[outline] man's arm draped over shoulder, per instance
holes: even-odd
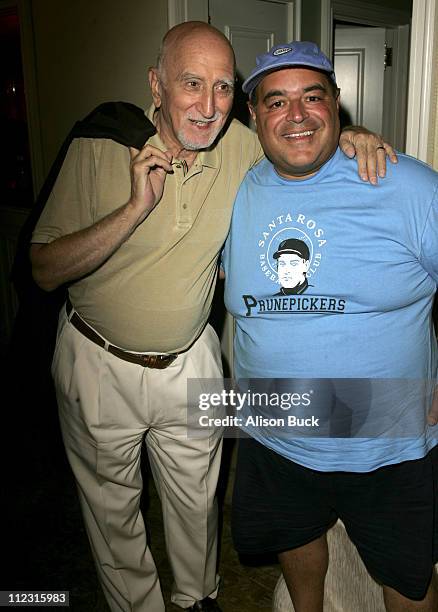
[[[372,132],[361,126],[347,126],[342,131],[340,135],[339,145],[341,149],[346,156],[351,158],[356,157],[358,168],[358,173],[362,180],[368,181],[375,186],[378,181],[377,177],[383,178],[386,174],[386,157],[387,155],[392,163],[397,163],[397,156],[392,146],[383,141],[382,137]]]

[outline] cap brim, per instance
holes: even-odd
[[[289,67],[305,67],[327,74],[336,85],[336,82],[334,72],[330,70],[325,70],[319,66],[317,67],[310,63],[302,62],[298,63],[285,61],[284,63],[274,65],[276,66],[262,68],[251,75],[248,79],[243,82],[242,87],[243,92],[249,95],[266,75],[273,72]]]
[[[277,251],[275,252],[273,256],[274,259],[278,259],[281,255],[288,254],[294,254],[298,255],[303,258],[306,259],[305,255],[300,252],[296,250],[290,249],[283,249],[285,250]]]

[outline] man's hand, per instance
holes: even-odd
[[[166,177],[167,173],[172,172],[172,165],[171,167],[172,155],[168,152],[163,152],[155,147],[146,144],[141,150],[130,147],[131,163],[130,167],[131,175],[131,196],[129,204],[138,214],[138,225],[142,222],[153,209],[162,197]]]
[[[386,173],[386,158],[387,154],[392,163],[397,163],[398,160],[394,150],[391,146],[383,141],[382,137],[360,126],[347,126],[341,133],[339,143],[340,147],[345,155],[350,158],[357,157],[358,173],[362,180],[367,181],[374,185],[378,183],[377,175],[382,179]]]
[[[432,404],[427,417],[427,423],[432,426],[437,424],[438,422],[438,387],[436,387],[434,391],[433,397]]]
[[[129,201],[87,228],[60,237],[47,244],[32,244],[30,252],[34,279],[42,289],[50,291],[67,282],[71,282],[91,273],[110,258],[121,245],[125,242],[161,199],[167,173],[172,171],[171,154],[147,145],[140,150],[130,148],[131,162],[130,166],[131,176],[131,196]]]

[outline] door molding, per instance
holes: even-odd
[[[375,4],[371,5],[360,0],[353,2],[349,0],[322,0],[325,6],[325,17],[322,14],[321,33],[325,32],[324,45],[325,51],[333,58],[333,43],[334,21],[337,20],[383,28],[386,30],[386,39],[393,50],[393,60],[392,69],[385,75],[383,101],[383,119],[382,130],[387,140],[400,150],[406,151],[406,129],[408,78],[409,32],[411,17],[410,12],[387,8]],[[399,103],[394,110],[390,101],[396,97],[400,99]],[[382,65],[384,58],[382,47]]]
[[[364,24],[387,28],[396,28],[410,23],[411,17],[408,12],[401,10],[388,8],[358,0],[351,2],[351,0],[321,0],[321,49],[330,57],[332,57],[333,51],[333,41],[332,37],[333,27],[333,23],[335,19],[347,21],[354,23]]]
[[[433,150],[432,127],[434,123],[432,103],[434,88],[436,81],[433,66],[433,59],[434,43],[438,33],[438,25],[437,0],[413,0],[412,28],[411,37],[407,130],[406,152],[426,162],[432,162]]]
[[[169,29],[177,24],[188,21],[193,20],[208,22],[208,0],[168,0],[168,25]]]
[[[168,24],[169,28],[180,23],[191,20],[195,20],[204,21],[208,23],[209,19],[208,6],[208,0],[168,0]],[[275,3],[288,4],[288,38],[291,40],[300,40],[301,30],[301,0],[275,0]],[[264,0],[268,2],[272,0]]]
[[[410,59],[408,83],[408,94],[406,130],[406,153],[430,163],[433,155],[433,130],[434,122],[432,102],[436,85],[438,81],[433,69],[433,54],[435,40],[438,36],[438,17],[437,0],[413,0],[413,4],[410,39]],[[402,23],[407,24],[405,12],[376,5],[370,5],[360,0],[353,4],[348,0],[322,0],[321,27],[321,47],[330,57],[332,52],[332,40],[333,20],[337,18],[400,29],[402,36],[406,36]]]

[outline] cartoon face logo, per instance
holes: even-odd
[[[275,295],[299,294],[314,286],[312,280],[318,272],[323,258],[323,251],[327,242],[324,228],[317,221],[300,212],[288,212],[270,220],[261,233],[258,242],[260,271],[266,279],[275,284]]]
[[[304,292],[308,286],[306,275],[310,265],[310,253],[307,244],[301,240],[297,239],[286,239],[281,242],[272,257],[277,260],[277,268],[278,280],[281,286],[280,295],[299,294]]]

